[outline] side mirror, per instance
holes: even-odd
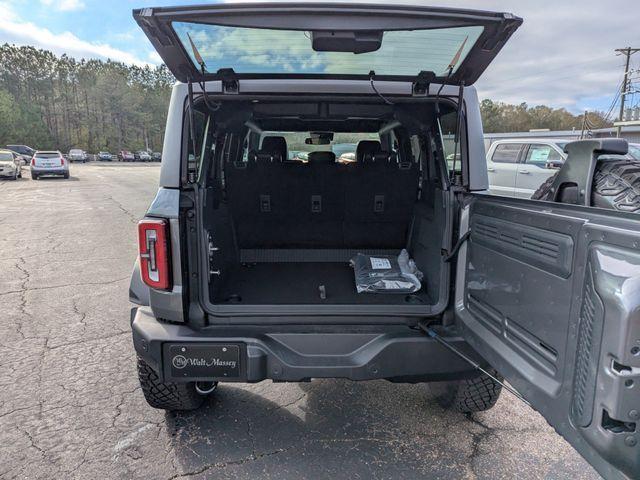
[[[564,162],[557,160],[551,160],[553,161],[548,161],[545,166],[547,169],[551,169],[558,170],[562,168]]]

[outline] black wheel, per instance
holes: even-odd
[[[500,395],[502,389],[501,385],[485,374],[469,379],[447,382],[439,382],[430,384],[431,391],[435,393],[438,403],[444,408],[466,413],[485,411],[491,409],[496,403]],[[502,378],[493,370],[489,370],[491,374],[502,381]]]
[[[69,173],[65,173],[67,174],[64,174],[64,179],[68,179],[70,178],[70,174]]]
[[[195,382],[187,383],[173,383],[161,382],[155,372],[142,358],[138,357],[137,367],[139,379],[146,401],[151,407],[159,409],[183,411],[198,409],[206,397],[197,392]]]
[[[38,178],[39,178],[37,174],[32,173],[31,176],[32,179],[34,180],[38,180]]]
[[[630,212],[640,212],[640,161],[630,160],[602,160],[596,166],[591,197],[592,206]],[[557,173],[541,185],[532,196],[532,199],[545,200],[551,200],[552,196],[551,188],[556,177]]]

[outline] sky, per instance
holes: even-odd
[[[635,0],[431,0],[424,4],[510,12],[524,19],[524,23],[476,84],[480,97],[512,103],[544,104],[555,107],[563,107],[575,113],[587,110],[608,110],[622,80],[624,59],[615,53],[615,48],[640,47],[640,11]],[[207,0],[0,0],[0,43],[31,45],[80,58],[109,58],[128,63],[157,65],[161,60],[131,16],[132,8],[200,3]],[[640,69],[640,52],[633,57],[632,69]],[[406,0],[397,3],[421,4],[423,2]],[[639,94],[632,101],[640,100]]]

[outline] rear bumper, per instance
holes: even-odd
[[[182,325],[158,322],[148,307],[132,308],[131,326],[135,350],[156,372],[163,381],[177,381],[212,380],[246,382],[257,382],[267,379],[278,381],[304,381],[314,378],[344,378],[354,380],[386,379],[401,382],[418,382],[452,380],[474,376],[478,373],[466,362],[446,348],[420,332],[403,326],[379,326],[366,329],[360,327],[339,331],[337,327],[324,329],[283,326],[278,327],[224,326],[210,327],[198,330]],[[172,344],[188,344],[199,345],[232,344],[240,346],[240,376],[236,378],[218,377],[172,378],[168,351]],[[459,337],[450,337],[449,341],[469,356],[483,363],[465,341]],[[315,333],[303,333],[311,329]]]
[[[65,168],[41,168],[31,167],[31,173],[34,173],[38,175],[64,175],[70,172],[69,171],[69,170]]]

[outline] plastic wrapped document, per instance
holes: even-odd
[[[357,293],[413,293],[420,290],[423,276],[404,248],[398,256],[390,256],[358,254],[350,261],[354,269]]]

